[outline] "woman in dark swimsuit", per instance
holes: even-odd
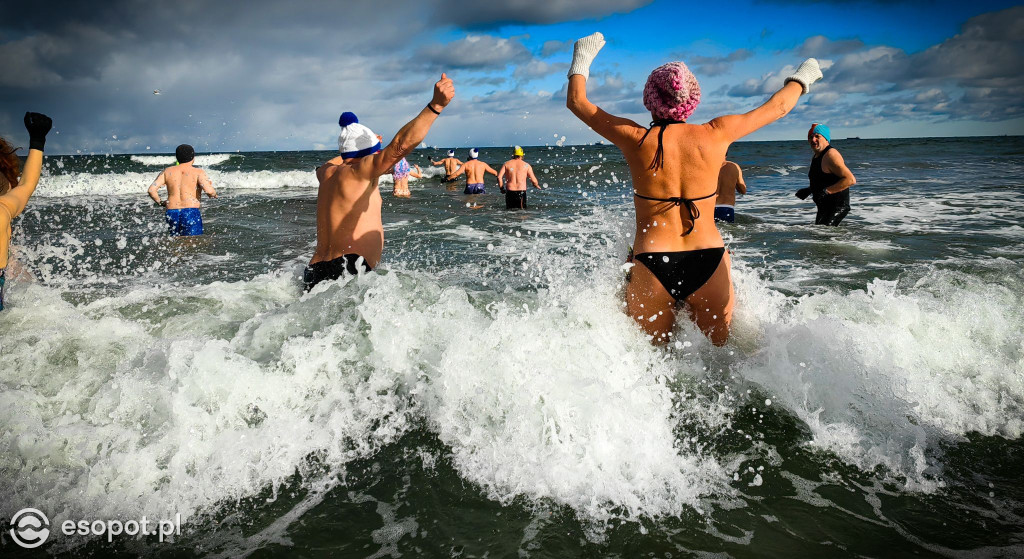
[[[582,121],[621,150],[630,169],[635,196],[636,223],[634,264],[626,290],[627,311],[657,344],[670,340],[679,302],[683,304],[691,320],[715,345],[723,345],[728,338],[734,298],[730,274],[730,260],[713,218],[718,174],[731,143],[786,115],[811,84],[822,77],[817,61],[809,58],[765,104],[745,114],[721,116],[701,125],[684,123],[701,100],[697,81],[682,62],[669,63],[653,71],[644,89],[644,103],[654,119],[649,129],[631,120],[606,113],[585,97],[589,66],[605,41],[599,32],[576,41],[568,85],[567,106]]]

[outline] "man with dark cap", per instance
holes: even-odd
[[[409,122],[396,133],[390,144],[382,148],[380,137],[360,122],[355,114],[347,111],[340,116],[339,155],[316,169],[318,181],[316,248],[309,265],[304,272],[303,280],[307,292],[321,281],[337,279],[346,273],[353,274],[371,270],[377,266],[383,251],[382,199],[378,187],[379,177],[408,155],[424,140],[429,129],[454,96],[454,86],[451,79],[444,74],[434,87],[432,100]]]
[[[149,187],[148,194],[156,204],[166,209],[165,216],[171,236],[191,236],[203,234],[203,225],[200,210],[200,193],[205,192],[209,198],[217,198],[217,194],[204,170],[192,166],[196,155],[191,145],[183,144],[177,147],[175,154],[177,162],[175,166],[166,168]],[[167,188],[167,200],[162,201],[159,196],[158,189],[163,186]]]

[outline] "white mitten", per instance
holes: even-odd
[[[573,59],[567,77],[576,74],[582,75],[585,79],[589,78],[589,67],[600,50],[605,44],[604,36],[599,31],[575,41]]]
[[[808,58],[800,65],[796,72],[785,79],[785,84],[791,81],[795,81],[801,84],[803,88],[803,94],[808,93],[811,84],[823,77],[818,61],[814,58]]]

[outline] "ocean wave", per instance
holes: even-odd
[[[147,166],[162,167],[175,166],[176,160],[173,155],[131,155],[130,160]],[[219,165],[228,161],[233,158],[242,158],[242,154],[209,154],[195,156],[195,165],[203,167]]]

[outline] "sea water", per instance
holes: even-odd
[[[702,557],[1017,556],[1024,554],[1024,271],[1024,138],[836,140],[858,182],[851,191],[852,211],[840,228],[813,227],[813,205],[792,195],[804,185],[811,153],[805,142],[735,143],[728,157],[742,166],[749,191],[737,201],[737,223],[719,226],[732,254],[737,299],[732,338],[716,348],[684,319],[667,347],[653,347],[622,309],[623,259],[633,233],[632,186],[620,152],[611,146],[536,146],[526,151],[544,190],[530,189],[527,212],[506,212],[501,194],[464,195],[439,183],[441,149],[416,150],[408,159],[426,170],[407,200],[390,197],[390,176],[381,181],[386,250],[377,271],[302,290],[301,273],[315,246],[316,166],[334,155],[326,152],[222,153],[199,156],[221,197],[203,202],[204,237],[173,240],[145,191],[171,155],[48,156],[38,191],[15,226],[13,255],[25,271],[8,280],[7,308],[0,317],[0,518],[32,506],[47,514],[55,531],[47,548],[54,552],[247,555],[255,552],[339,556],[617,556]],[[63,520],[173,518],[180,513],[184,526],[174,539],[68,537],[55,533]],[[480,156],[497,169],[511,150],[491,147]],[[4,529],[4,552],[17,551]]]

